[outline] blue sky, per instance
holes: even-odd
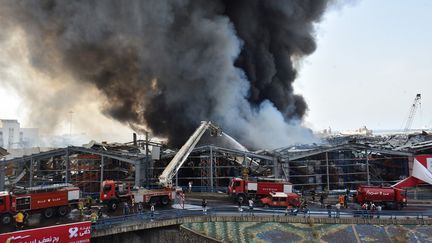
[[[318,130],[330,127],[334,130],[356,129],[364,125],[373,129],[400,129],[416,94],[422,93],[422,105],[415,118],[413,126],[419,128],[432,128],[432,96],[429,94],[432,90],[432,1],[428,0],[405,1],[401,0],[364,0],[333,9],[326,14],[321,23],[317,25],[317,51],[305,59],[301,66],[298,79],[295,84],[295,90],[304,96],[310,107],[306,121],[307,125]],[[13,93],[0,87],[0,117],[24,119],[25,114],[20,107],[20,99]]]
[[[303,94],[309,104],[309,113],[306,120],[313,128],[320,129],[328,127],[339,130],[353,129],[365,125],[369,128],[376,129],[399,129],[408,115],[409,109],[417,93],[422,93],[422,106],[418,111],[412,127],[424,128],[432,126],[432,99],[430,93],[432,86],[432,16],[432,1],[424,0],[409,1],[395,0],[365,0],[328,12],[318,27],[317,37],[318,47],[317,51],[306,59],[300,71],[300,77],[295,86],[297,92]]]

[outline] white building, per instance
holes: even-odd
[[[37,147],[39,142],[39,132],[37,128],[21,128],[20,123],[16,120],[0,120],[0,146],[8,150],[15,149],[19,149]]]

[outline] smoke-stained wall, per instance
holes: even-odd
[[[314,139],[310,130],[301,126],[301,120],[307,110],[307,106],[302,96],[294,94],[292,84],[296,77],[295,62],[314,51],[316,47],[314,40],[314,23],[319,21],[328,4],[326,0],[256,0],[220,1],[190,0],[70,1],[43,0],[39,1],[4,1],[0,10],[0,26],[4,30],[0,35],[0,43],[10,43],[10,33],[21,31],[28,53],[28,59],[32,68],[50,78],[50,82],[45,84],[31,83],[30,86],[63,86],[71,83],[96,87],[104,98],[102,110],[105,115],[137,129],[141,126],[149,127],[156,136],[167,137],[172,145],[181,145],[202,120],[213,120],[229,133],[247,146],[273,148],[295,143],[308,142]],[[43,100],[34,98],[34,102],[40,102],[32,108],[39,109],[51,106]],[[67,108],[57,104],[52,114]],[[67,74],[68,78],[56,79]]]

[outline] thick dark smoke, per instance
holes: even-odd
[[[202,120],[211,120],[217,123],[229,134],[249,146],[276,147],[310,140],[313,136],[309,130],[300,126],[300,122],[308,107],[302,97],[293,93],[292,84],[297,75],[294,65],[300,58],[313,52],[316,47],[314,40],[314,23],[319,21],[328,4],[327,0],[187,0],[71,1],[36,0],[32,1],[11,1],[1,3],[0,18],[9,29],[18,28],[23,29],[32,66],[44,73],[51,74],[60,70],[70,74],[75,82],[82,82],[94,85],[106,96],[107,101],[103,108],[104,114],[131,126],[140,125],[148,126],[156,136],[168,137],[171,144],[180,146]]]

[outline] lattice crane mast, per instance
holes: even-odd
[[[407,133],[409,129],[410,129],[414,118],[418,107],[421,106],[421,94],[417,94],[411,107],[409,113],[403,132],[406,133]]]

